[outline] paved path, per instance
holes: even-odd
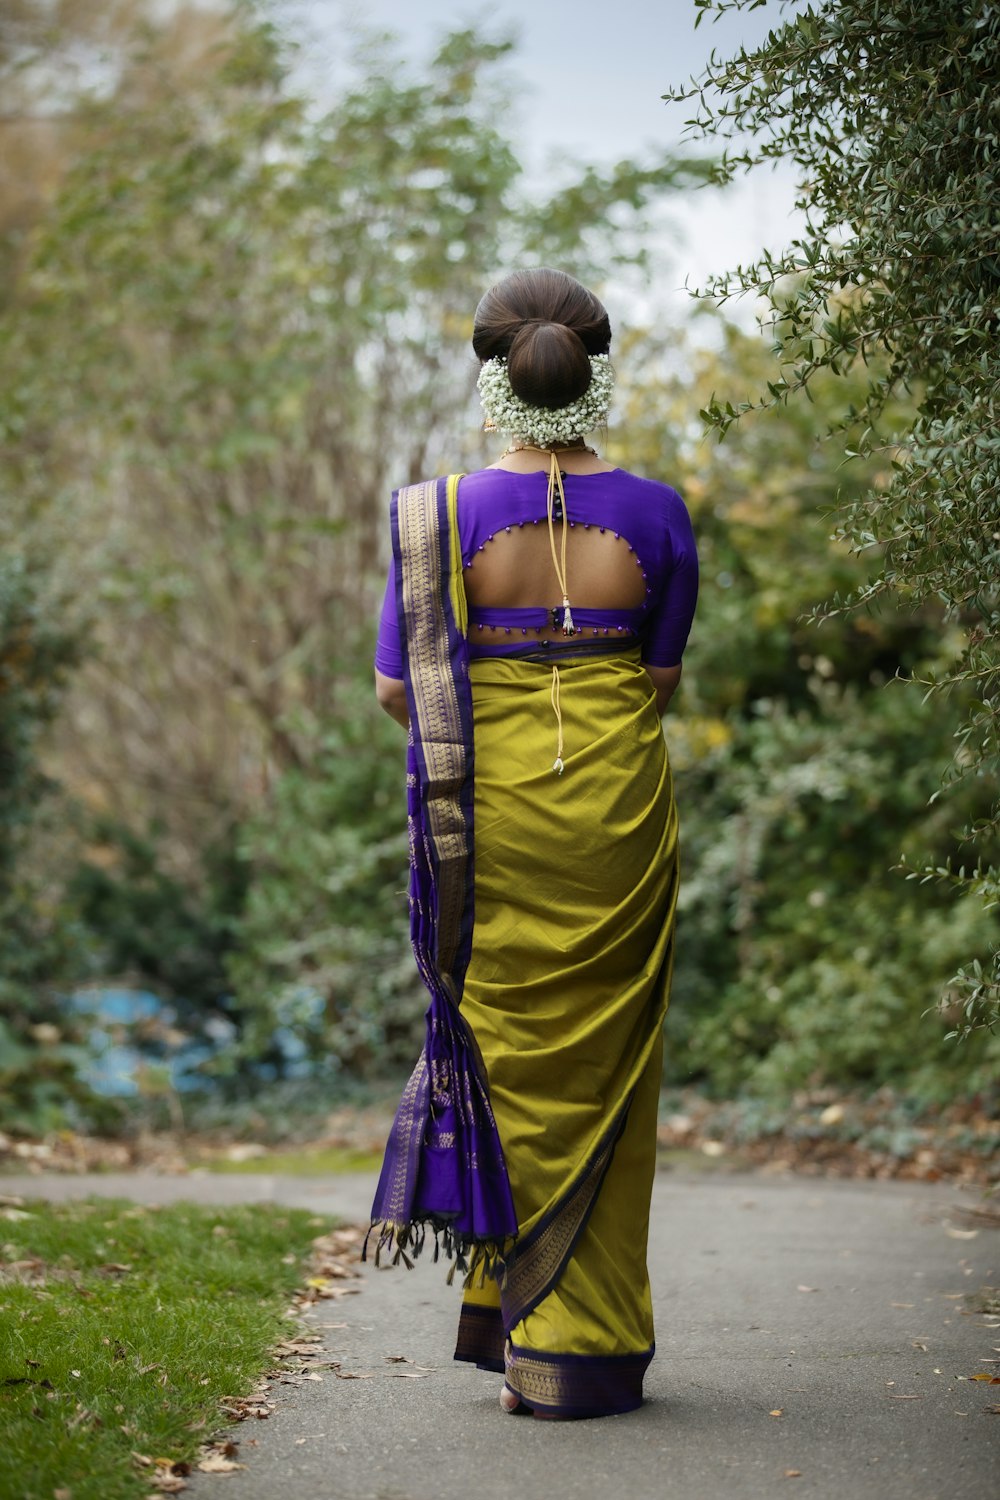
[[[320,1381],[272,1388],[279,1407],[270,1419],[236,1428],[246,1469],[223,1479],[196,1475],[186,1493],[196,1500],[231,1500],[386,1500],[616,1500],[620,1496],[677,1500],[771,1500],[775,1493],[821,1500],[984,1500],[995,1493],[1000,1462],[1000,1416],[987,1413],[1000,1389],[959,1378],[999,1370],[1000,1319],[973,1310],[972,1293],[1000,1282],[1000,1236],[987,1228],[970,1235],[956,1211],[978,1194],[938,1185],[824,1181],[756,1175],[687,1177],[660,1174],[654,1192],[651,1255],[658,1342],[643,1409],[627,1416],[586,1423],[543,1423],[500,1413],[497,1378],[451,1361],[459,1292],[428,1259],[413,1272],[369,1271],[361,1295],[318,1304],[308,1319],[341,1367],[373,1378],[343,1381],[327,1370]],[[362,1218],[371,1194],[371,1178],[93,1177],[0,1180],[0,1190],[57,1196],[100,1190],[148,1200],[272,1201]],[[397,1378],[409,1365],[387,1363],[392,1354],[433,1368],[420,1379]]]

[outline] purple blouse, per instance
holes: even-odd
[[[597,629],[603,635],[641,643],[641,658],[646,665],[667,667],[680,664],[694,614],[698,587],[698,561],[690,519],[681,497],[670,486],[619,469],[593,474],[566,474],[563,479],[570,526],[597,527],[625,541],[641,569],[647,587],[644,603],[632,609],[589,609],[572,604],[576,626]],[[523,474],[486,468],[463,477],[458,491],[458,516],[463,565],[468,568],[473,558],[498,532],[528,525],[546,525],[547,470]],[[522,652],[529,632],[553,628],[553,613],[544,607],[509,609],[469,606],[469,639],[471,656],[500,656]],[[375,653],[375,667],[385,676],[402,679],[394,564],[390,564]],[[492,626],[488,641],[480,638],[476,626]]]

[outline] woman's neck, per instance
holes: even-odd
[[[613,466],[602,460],[595,450],[583,443],[582,439],[577,442],[553,444],[547,447],[518,443],[512,443],[490,467],[516,473],[548,472],[551,464],[551,455],[555,453],[561,471],[565,473],[588,474],[613,471]]]

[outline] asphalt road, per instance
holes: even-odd
[[[344,1372],[371,1377],[344,1380],[328,1369],[299,1385],[273,1385],[274,1415],[233,1429],[246,1468],[224,1477],[193,1475],[186,1493],[194,1500],[332,1500],[534,1500],[656,1496],[671,1500],[768,1500],[777,1493],[820,1500],[993,1500],[1000,1483],[1000,1388],[967,1377],[1000,1372],[1000,1318],[981,1312],[981,1288],[1000,1285],[1000,1235],[988,1228],[970,1229],[959,1209],[979,1202],[977,1192],[939,1185],[833,1181],[761,1175],[678,1176],[662,1173],[654,1191],[650,1259],[659,1345],[640,1412],[596,1421],[560,1423],[502,1414],[497,1403],[499,1378],[451,1361],[460,1292],[429,1259],[412,1271],[368,1271],[360,1295],[318,1303],[308,1319]],[[289,1179],[236,1176],[0,1179],[0,1190],[59,1196],[97,1190],[148,1200],[273,1201],[361,1219],[371,1195],[372,1178]]]

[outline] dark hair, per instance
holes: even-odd
[[[548,267],[514,272],[489,289],[478,305],[474,320],[473,347],[481,362],[497,356],[506,358],[513,393],[529,404],[554,409],[570,404],[585,393],[591,382],[590,355],[607,353],[612,336],[607,311],[597,297],[568,274]]]

